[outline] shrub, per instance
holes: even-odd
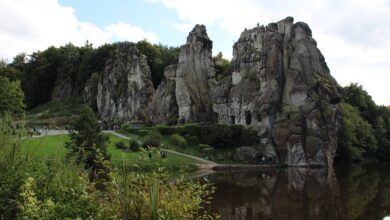
[[[191,144],[196,145],[200,144],[199,143],[199,138],[196,136],[186,136],[187,141]]]
[[[144,137],[148,135],[149,135],[150,131],[148,130],[143,129],[139,129],[137,132],[138,135],[142,137]]]
[[[160,126],[156,126],[156,129],[161,133],[159,134],[166,135],[171,135],[175,133],[177,133],[176,129],[177,131],[176,127],[169,126],[165,125],[158,125]]]
[[[176,127],[178,128],[177,132],[181,135],[199,136],[201,133],[201,131],[204,126],[205,125],[195,124],[184,124],[186,125]]]
[[[212,148],[210,145],[206,144],[199,144],[199,151],[202,152],[203,152],[204,149]]]
[[[125,149],[126,147],[124,143],[120,141],[121,142],[116,142],[115,145],[117,149]]]
[[[180,147],[184,148],[187,147],[188,144],[186,139],[185,139],[181,136],[178,134],[174,134],[172,135],[171,136],[171,140],[172,144],[173,144]]]
[[[214,147],[209,146],[211,145],[203,144],[199,144],[199,149],[200,153],[204,154],[202,155],[207,155],[209,156],[214,155],[215,150]]]
[[[134,152],[138,151],[140,146],[139,147],[139,142],[137,140],[133,139],[132,138],[129,142],[129,149]]]
[[[146,147],[159,147],[161,143],[162,136],[157,131],[153,130],[154,131],[150,131],[149,134],[143,137],[143,146]]]

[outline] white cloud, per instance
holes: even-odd
[[[156,43],[158,38],[156,34],[150,31],[146,32],[139,27],[133,26],[132,25],[119,22],[119,23],[109,25],[104,28],[107,32],[111,34],[115,39],[122,40],[137,41],[145,38],[149,40],[151,42]]]
[[[21,52],[25,52],[30,53],[37,50],[43,50],[49,46],[59,46],[71,42],[77,45],[83,45],[87,40],[96,46],[116,40],[122,40],[137,41],[145,38],[154,43],[157,42],[157,35],[150,31],[145,31],[138,27],[120,22],[101,28],[92,23],[79,21],[73,8],[61,6],[57,0],[0,0],[0,58],[4,58],[11,60],[13,56]]]
[[[377,104],[390,105],[390,88],[388,84],[390,80],[390,58],[389,54],[390,48],[390,0],[317,0],[310,1],[302,0],[291,1],[279,0],[216,0],[212,1],[206,0],[148,0],[154,4],[161,4],[168,8],[176,11],[182,23],[202,23],[209,27],[217,26],[226,33],[234,35],[237,39],[245,27],[254,27],[257,22],[264,24],[277,21],[292,15],[296,21],[303,21],[309,24],[320,49],[323,53],[334,77],[343,85],[353,82],[359,82],[372,95]],[[223,46],[230,48],[223,51],[231,50],[232,45]],[[222,47],[215,41],[215,47]]]
[[[195,25],[196,24],[190,23],[180,23],[178,24],[174,24],[174,27],[178,30],[182,32],[188,33],[189,32],[190,32]]]

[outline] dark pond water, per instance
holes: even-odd
[[[326,219],[332,220],[343,219],[360,219],[364,220],[375,219],[390,219],[390,206],[390,165],[386,164],[375,165],[356,165],[348,167],[337,167],[333,171],[326,169],[288,168],[281,168],[265,169],[260,171],[232,172],[217,173],[203,177],[205,181],[213,182],[217,188],[211,207],[213,211],[219,213],[224,220],[279,219],[311,219],[315,220]]]

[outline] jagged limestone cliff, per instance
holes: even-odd
[[[337,146],[337,140],[336,136],[340,121],[340,112],[337,107],[340,97],[338,84],[331,75],[323,56],[318,49],[307,24],[300,22],[294,23],[293,18],[289,17],[281,21],[264,26],[260,26],[244,31],[233,47],[233,56],[231,70],[231,74],[216,81],[211,55],[212,44],[207,36],[204,26],[197,25],[190,33],[187,39],[187,44],[181,47],[179,62],[175,75],[169,79],[176,81],[175,95],[178,108],[178,119],[184,121],[207,121],[211,122],[217,118],[219,124],[239,124],[252,127],[258,130],[263,140],[250,152],[258,152],[259,157],[266,157],[268,161],[294,166],[325,166],[332,163]],[[173,98],[173,91],[168,93],[163,89],[159,89],[155,95],[161,98],[154,100],[154,108],[159,105],[157,102],[168,96]],[[161,106],[167,105],[162,101]]]
[[[264,160],[273,163],[285,164],[291,166],[324,166],[332,164],[337,145],[337,132],[340,122],[341,113],[337,106],[340,99],[339,86],[331,75],[324,58],[318,48],[308,25],[301,22],[294,23],[293,18],[289,17],[276,23],[245,30],[233,47],[233,57],[228,74],[216,78],[212,57],[212,44],[203,25],[196,25],[189,34],[186,44],[181,47],[177,65],[168,66],[165,71],[165,79],[155,92],[152,84],[150,71],[145,56],[141,54],[132,43],[119,43],[107,61],[104,70],[92,75],[85,86],[83,94],[84,100],[95,109],[103,120],[109,123],[148,121],[156,123],[217,122],[221,124],[239,124],[257,129],[262,141],[256,146],[237,149],[235,158],[245,160],[247,154],[259,161]],[[73,91],[65,79],[57,83],[54,97],[70,96]]]
[[[142,121],[148,121],[149,117],[147,107],[151,100],[154,93],[149,66],[147,64],[146,57],[138,51],[134,44],[128,43],[119,43],[113,55],[107,61],[103,73],[100,74],[100,78],[94,74],[89,80],[84,90],[84,97],[85,101],[93,106],[96,104],[96,109],[102,120],[108,123],[137,122]]]

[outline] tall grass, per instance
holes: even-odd
[[[206,213],[204,205],[209,199],[214,189],[209,185],[203,185],[199,183],[179,180],[171,181],[162,167],[150,173],[140,172],[128,172],[125,158],[118,169],[112,169],[110,173],[110,181],[104,183],[106,187],[104,191],[98,190],[88,176],[89,171],[72,160],[66,160],[60,157],[48,158],[37,157],[29,151],[21,152],[21,140],[14,137],[15,132],[23,132],[12,129],[12,121],[9,117],[0,119],[0,219],[104,219],[212,219],[216,216],[198,215],[198,213]]]

